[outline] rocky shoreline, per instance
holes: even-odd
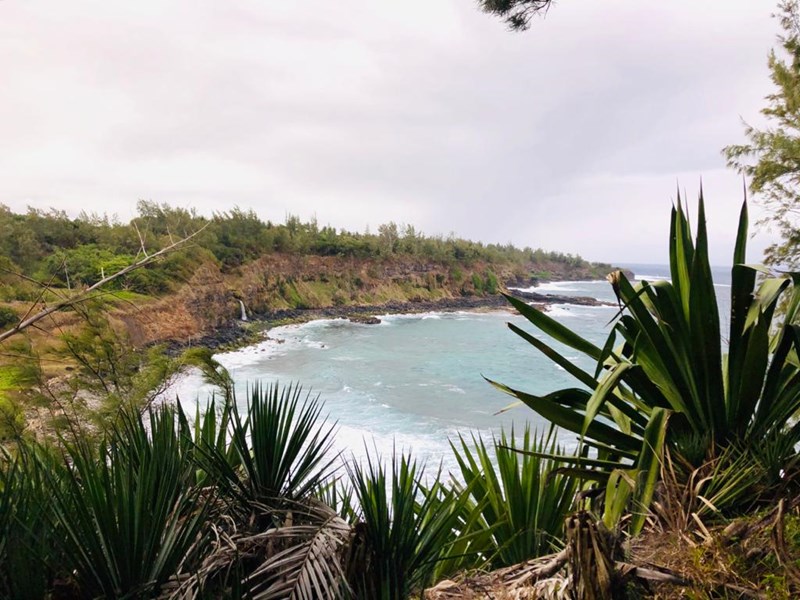
[[[176,354],[188,347],[202,346],[215,350],[251,343],[256,343],[262,339],[253,329],[266,330],[272,327],[292,323],[302,323],[322,319],[349,319],[355,322],[367,324],[376,324],[381,322],[377,315],[386,314],[409,314],[429,312],[451,312],[467,310],[512,310],[504,296],[498,294],[490,296],[473,296],[443,299],[436,301],[402,302],[391,302],[379,305],[334,306],[316,309],[289,309],[251,315],[249,321],[235,321],[218,328],[214,332],[196,339],[183,341],[174,340],[168,346],[167,353]],[[568,304],[586,306],[611,306],[612,304],[589,297],[564,296],[512,290],[511,294],[545,310],[549,305]]]

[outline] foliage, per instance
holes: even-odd
[[[764,222],[775,227],[782,237],[782,241],[771,246],[766,252],[766,261],[770,264],[797,267],[800,263],[800,241],[797,218],[800,199],[800,166],[797,158],[800,154],[800,4],[795,0],[783,0],[779,5],[780,13],[778,17],[783,33],[778,39],[785,58],[780,56],[773,49],[769,55],[768,64],[775,91],[766,97],[768,105],[760,111],[769,124],[764,129],[745,124],[747,143],[727,146],[723,151],[729,164],[749,179],[751,191],[758,195],[770,214]]]
[[[66,388],[55,393],[65,397],[57,398],[61,401],[90,396],[103,401],[94,417],[100,426],[114,418],[121,406],[141,407],[146,405],[162,392],[186,363],[182,360],[172,358],[165,353],[162,347],[156,346],[145,349],[135,347],[131,342],[125,329],[111,319],[101,303],[89,302],[75,307],[82,320],[82,328],[62,333],[60,339],[63,345],[59,351],[60,355],[77,364],[77,370],[68,381]]]
[[[290,385],[283,388],[273,385],[263,388],[257,385],[252,390],[246,414],[242,415],[237,405],[233,404],[231,418],[231,442],[242,468],[240,474],[228,471],[229,483],[249,501],[271,505],[278,500],[300,501],[312,495],[327,475],[333,459],[329,455],[333,439],[333,426],[319,426],[318,421],[322,407],[317,399],[303,393],[301,387]]]
[[[50,503],[51,499],[47,491],[42,471],[37,465],[47,457],[38,457],[27,451],[12,455],[0,450],[0,596],[7,598],[44,598],[48,580],[54,575],[49,566],[62,558],[50,542],[52,534],[48,521]],[[58,470],[59,466],[51,462],[51,466]]]
[[[510,437],[503,432],[499,440],[493,440],[493,453],[490,452],[481,438],[472,436],[472,448],[462,436],[459,445],[451,444],[467,491],[481,517],[473,521],[473,529],[484,531],[487,535],[476,539],[467,549],[479,551],[493,569],[515,564],[550,553],[562,545],[564,520],[572,509],[579,480],[557,472],[558,463],[540,456],[546,453],[552,454],[558,451],[553,434],[534,438],[527,427],[519,443],[511,431]]]
[[[73,422],[56,449],[20,438],[13,454],[0,454],[0,596],[43,597],[56,590],[79,597],[202,597],[229,594],[263,598],[335,598],[345,591],[343,553],[350,536],[350,526],[311,494],[327,474],[329,430],[316,424],[320,405],[309,397],[302,401],[299,387],[256,389],[243,415],[231,396],[196,413],[192,424],[179,406],[151,407],[142,415],[125,407],[99,441],[82,435]]]
[[[8,397],[0,390],[0,441],[17,437],[23,432],[26,423],[24,413],[18,402]]]
[[[693,241],[682,203],[673,209],[670,248],[671,280],[632,285],[620,271],[613,274],[612,281],[624,307],[603,348],[597,347],[539,311],[518,300],[508,299],[531,323],[556,340],[590,357],[598,364],[594,375],[582,370],[550,346],[514,325],[509,327],[575,377],[585,387],[562,389],[541,397],[499,385],[556,425],[577,433],[595,455],[561,458],[577,467],[584,476],[602,481],[606,486],[606,521],[615,524],[633,500],[633,532],[641,529],[659,474],[664,447],[692,468],[733,446],[763,464],[767,456],[772,465],[760,482],[759,495],[741,499],[750,502],[769,499],[777,491],[796,484],[796,468],[783,473],[778,466],[796,465],[800,426],[791,420],[800,410],[799,327],[794,324],[800,299],[795,275],[776,277],[765,274],[758,280],[759,268],[744,264],[747,235],[747,205],[743,204],[732,270],[730,330],[726,338],[729,352],[723,353],[719,314],[709,263],[703,198],[700,194],[697,240]],[[775,313],[784,295],[788,303],[786,313],[779,319]]]
[[[15,311],[8,307],[4,306],[0,306],[0,328],[6,328],[18,322],[19,318]]]
[[[186,459],[187,440],[180,434],[175,409],[161,408],[147,411],[147,424],[141,416],[125,414],[97,448],[81,438],[67,444],[69,456],[62,482],[51,478],[50,490],[53,495],[53,527],[64,534],[57,539],[83,593],[111,597],[140,597],[153,594],[197,555],[209,533],[205,525],[207,499],[195,488],[186,485],[193,473],[193,463]]]
[[[508,26],[510,30],[520,31],[528,29],[531,20],[535,15],[547,13],[552,0],[479,0],[480,7],[483,11],[503,18]]]
[[[352,461],[346,465],[358,507],[359,520],[355,526],[356,539],[348,563],[348,578],[357,598],[380,600],[401,600],[430,583],[438,561],[442,559],[456,539],[456,528],[468,502],[468,496],[460,491],[442,486],[438,473],[428,487],[423,481],[424,469],[408,455],[393,455],[388,470],[379,458],[368,455],[364,465]]]
[[[221,499],[212,518],[222,524],[215,540],[194,574],[178,589],[178,594],[217,594],[227,590],[257,598],[335,598],[345,584],[341,555],[351,529],[332,509],[319,502],[314,495],[329,472],[332,429],[318,424],[321,405],[307,394],[304,398],[300,387],[255,386],[243,415],[232,393],[225,396],[217,409],[213,400],[202,414],[199,409],[192,426],[184,419],[184,428],[194,441],[197,484],[214,488]]]
[[[74,290],[96,283],[100,278],[168,245],[180,236],[195,232],[192,251],[169,254],[112,282],[108,289],[121,289],[151,295],[168,293],[187,280],[204,264],[218,265],[226,272],[238,269],[249,262],[274,253],[349,257],[381,261],[399,257],[419,258],[444,264],[468,266],[478,263],[519,267],[523,272],[532,263],[543,266],[552,263],[569,268],[593,268],[579,256],[528,248],[520,249],[511,245],[487,244],[451,237],[424,236],[412,226],[392,222],[379,226],[377,234],[354,232],[318,225],[315,219],[305,222],[290,214],[282,224],[262,220],[254,211],[237,208],[206,218],[193,211],[140,200],[137,216],[127,225],[102,216],[82,214],[78,219],[71,219],[62,211],[43,212],[31,209],[26,215],[12,213],[7,207],[0,205],[0,298],[27,300],[37,297],[35,280]],[[286,298],[292,306],[298,305],[289,289]],[[495,288],[488,274],[488,281],[478,287]]]

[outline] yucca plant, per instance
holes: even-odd
[[[577,479],[558,472],[559,463],[541,456],[559,452],[553,431],[548,435],[534,436],[527,426],[520,441],[515,438],[513,428],[509,437],[503,431],[499,440],[492,439],[492,453],[480,437],[472,436],[471,445],[460,435],[458,445],[451,443],[467,492],[472,498],[472,505],[480,515],[480,519],[469,519],[471,532],[482,530],[486,535],[473,537],[471,545],[464,547],[465,552],[479,552],[484,562],[494,569],[519,563],[557,550],[562,544],[564,519],[572,509],[579,483]]]
[[[606,486],[606,521],[613,524],[634,499],[633,531],[640,530],[659,475],[665,445],[690,466],[697,466],[735,444],[742,452],[762,453],[761,446],[768,443],[773,476],[783,477],[781,466],[796,460],[800,425],[792,420],[800,408],[800,329],[795,323],[800,297],[797,275],[775,276],[745,263],[748,221],[746,201],[742,206],[732,268],[730,329],[726,337],[728,353],[724,353],[719,312],[711,273],[703,198],[701,191],[695,241],[680,197],[672,212],[670,240],[670,281],[631,283],[621,271],[610,276],[623,308],[602,349],[519,299],[508,299],[527,320],[552,338],[588,356],[598,365],[593,373],[586,372],[543,341],[511,323],[509,327],[575,377],[582,386],[538,396],[497,384],[559,427],[577,433],[585,446],[595,450],[591,456],[563,459],[579,467],[584,476],[602,481]],[[764,489],[787,482],[778,480],[764,483]],[[787,310],[778,311],[783,301]]]
[[[298,502],[312,496],[329,474],[336,457],[332,450],[335,426],[321,423],[322,405],[317,398],[303,392],[299,385],[280,386],[271,384],[265,388],[257,385],[253,389],[243,414],[234,398],[222,412],[229,421],[227,442],[223,445],[222,430],[203,425],[199,433],[206,441],[199,445],[206,453],[205,467],[211,472],[215,472],[216,482],[223,493],[239,502],[242,509],[251,515],[256,504],[271,510],[260,511],[266,515],[286,502]]]
[[[315,497],[322,483],[328,480],[336,454],[331,451],[335,425],[325,425],[321,418],[322,403],[298,386],[255,386],[245,407],[239,407],[232,392],[226,395],[219,407],[212,401],[205,413],[197,412],[192,426],[183,415],[183,430],[193,439],[198,465],[198,481],[217,490],[220,501],[213,508],[216,537],[194,575],[182,583],[179,593],[188,596],[230,594],[262,599],[279,598],[313,599],[341,597],[347,589],[342,568],[342,555],[350,533],[350,525]]]
[[[49,566],[59,561],[58,550],[55,543],[56,532],[49,526],[50,499],[44,484],[42,471],[37,466],[38,460],[47,461],[45,455],[35,459],[34,454],[45,450],[34,444],[20,440],[14,456],[0,449],[0,598],[41,598],[45,596],[49,579],[54,574]]]
[[[186,440],[182,438],[175,410],[169,407],[150,408],[146,420],[137,413],[125,413],[96,448],[85,438],[65,443],[68,453],[63,478],[49,477],[49,491],[52,495],[53,525],[61,534],[59,538],[65,562],[59,566],[73,578],[82,595],[89,597],[139,598],[153,596],[173,577],[190,568],[199,557],[208,534],[206,523],[208,496],[191,484],[195,467],[185,454]]]
[[[352,460],[347,466],[349,477],[357,501],[359,519],[354,528],[354,536],[347,562],[348,580],[356,598],[374,600],[405,600],[415,590],[419,590],[431,582],[437,564],[457,538],[459,521],[468,501],[468,496],[453,488],[446,488],[440,481],[439,472],[427,484],[424,480],[424,468],[405,454],[393,455],[387,470],[380,458],[368,454],[364,464]]]

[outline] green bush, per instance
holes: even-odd
[[[7,328],[15,324],[19,321],[19,318],[15,311],[8,307],[4,306],[0,306],[0,330]]]
[[[498,280],[495,274],[491,271],[487,271],[486,275],[486,279],[485,288],[487,293],[493,295],[497,293],[499,287]]]
[[[477,273],[473,273],[471,277],[472,285],[474,290],[476,294],[482,294],[484,290],[484,282],[482,277]]]
[[[0,391],[0,441],[17,437],[24,430],[26,422],[23,410],[17,403],[8,398]]]
[[[578,479],[559,472],[559,463],[541,456],[558,452],[554,435],[534,437],[527,426],[521,439],[515,439],[513,429],[509,437],[503,432],[499,440],[493,440],[491,453],[481,438],[473,436],[471,445],[461,436],[457,445],[451,443],[467,492],[472,499],[471,510],[477,511],[481,518],[464,518],[465,522],[473,524],[464,534],[471,542],[458,551],[470,560],[458,566],[465,567],[479,558],[495,569],[520,563],[529,559],[551,553],[562,545],[564,520],[572,509],[578,487]]]

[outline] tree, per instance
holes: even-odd
[[[528,29],[531,20],[534,15],[547,13],[552,0],[479,0],[480,7],[484,12],[498,16],[503,18],[511,30],[518,31],[522,31]]]
[[[800,265],[800,155],[800,2],[796,0],[783,0],[779,5],[780,12],[776,15],[783,31],[778,40],[786,56],[782,58],[772,49],[768,61],[771,79],[776,90],[765,98],[769,104],[760,111],[770,124],[762,130],[745,123],[745,134],[749,143],[728,146],[722,150],[729,164],[749,179],[751,191],[759,197],[769,214],[760,222],[776,228],[782,239],[767,249],[765,261],[770,264],[794,267]]]

